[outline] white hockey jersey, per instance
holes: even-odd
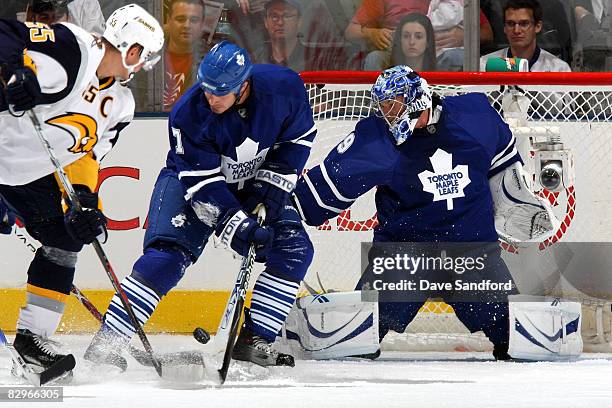
[[[66,166],[92,151],[98,162],[108,153],[116,141],[119,133],[133,118],[135,104],[131,91],[111,78],[99,80],[95,74],[104,54],[104,48],[97,45],[93,36],[76,26],[68,23],[57,24],[50,27],[40,24],[0,20],[0,42],[23,52],[24,47],[36,66],[38,79],[43,93],[42,102],[33,109],[38,116],[44,132],[62,166]],[[54,168],[35,131],[29,117],[25,115],[19,118],[12,116],[4,106],[0,114],[0,184],[21,185],[31,182],[54,172]],[[0,55],[0,64],[9,58],[6,49]]]

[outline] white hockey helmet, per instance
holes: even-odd
[[[161,56],[160,52],[163,46],[164,40],[164,34],[162,28],[156,18],[139,5],[134,4],[130,4],[115,10],[107,20],[103,37],[121,52],[123,65],[128,70],[129,76],[126,82],[132,77],[134,68],[144,62],[143,69],[149,71],[160,60]],[[138,44],[143,47],[140,59],[136,64],[131,65],[127,65],[126,60],[127,52],[134,44]]]

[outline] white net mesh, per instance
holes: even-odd
[[[562,222],[554,237],[542,244],[542,249],[558,240],[573,241],[612,241],[612,229],[609,225],[612,200],[612,179],[609,175],[612,164],[612,144],[608,139],[612,129],[612,86],[524,85],[518,86],[531,100],[528,112],[527,127],[558,126],[563,143],[574,152],[576,160],[575,184],[561,192],[537,191],[541,196],[547,198],[553,205],[555,214]],[[326,290],[353,290],[359,278],[361,269],[360,243],[371,241],[373,227],[377,224],[374,203],[374,190],[357,200],[350,210],[319,227],[308,230],[315,247],[315,257],[305,281],[318,288],[317,279]],[[369,91],[372,82],[360,84],[306,84],[318,131],[307,168],[319,164],[329,151],[352,131],[357,121],[371,113]],[[427,302],[404,334],[389,341],[387,347],[393,349],[489,350],[491,345],[482,335],[470,335],[454,314],[451,307],[442,302]],[[492,104],[501,114],[501,97],[510,87],[497,85],[440,85],[428,78],[435,92],[443,96],[454,95],[470,92],[484,92]]]

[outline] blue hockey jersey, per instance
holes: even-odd
[[[375,199],[379,224],[374,231],[374,241],[419,242],[492,242],[497,240],[489,178],[521,159],[515,147],[515,140],[508,126],[491,106],[484,94],[474,93],[441,99],[442,113],[437,123],[415,131],[410,139],[396,147],[384,119],[373,115],[359,121],[353,132],[328,154],[323,163],[313,168],[298,181],[294,197],[303,219],[310,225],[319,225],[346,209],[360,196],[377,186]]]
[[[242,105],[231,108],[223,114],[213,114],[201,88],[197,84],[190,88],[174,106],[169,119],[170,150],[168,154],[166,166],[177,173],[185,192],[185,199],[208,204],[217,208],[220,214],[231,208],[240,208],[244,198],[244,189],[254,177],[257,170],[265,161],[282,163],[300,173],[306,163],[316,132],[312,114],[304,84],[299,75],[289,69],[273,65],[255,64],[252,70],[250,95]]]

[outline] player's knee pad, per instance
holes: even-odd
[[[555,298],[538,296],[518,295],[509,296],[510,330],[510,338],[508,354],[514,358],[530,360],[563,360],[578,357],[582,351],[583,345],[581,335],[581,303]]]
[[[375,354],[379,349],[378,322],[378,304],[372,292],[353,291],[329,293],[298,298],[281,330],[281,340],[276,342],[281,348],[286,347],[286,351],[298,357],[310,359],[326,359],[360,355]]]
[[[42,246],[37,250],[28,270],[28,284],[38,287],[58,292],[69,295],[74,276],[78,253],[54,247],[46,246]]]
[[[168,243],[158,242],[144,250],[144,254],[136,261],[133,268],[132,275],[139,281],[144,283],[153,290],[161,297],[168,293],[180,280],[184,275],[186,269],[191,263],[191,258],[182,248],[174,244]]]
[[[313,259],[314,249],[313,245],[305,230],[300,225],[300,228],[283,228],[275,231],[273,246],[267,257],[266,267],[275,273],[284,275],[283,277],[299,283],[304,277]]]

